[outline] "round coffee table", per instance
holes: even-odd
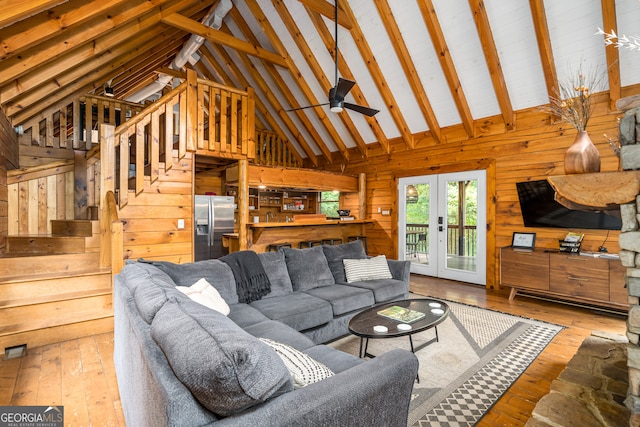
[[[359,357],[375,357],[367,352],[369,339],[393,338],[403,336],[408,336],[412,353],[415,352],[434,342],[438,341],[437,325],[444,321],[449,316],[449,308],[447,304],[440,300],[425,298],[420,299],[407,299],[378,304],[362,311],[354,316],[348,324],[349,331],[360,338],[360,344]],[[431,328],[435,328],[435,338],[421,344],[416,348],[413,344],[412,335]],[[395,312],[400,320],[395,320],[378,313],[385,310]],[[418,313],[419,319],[412,320],[412,315],[417,313],[407,312],[404,308]],[[378,331],[379,327],[374,330],[375,326],[382,326],[384,330]],[[398,325],[409,325],[404,327]]]

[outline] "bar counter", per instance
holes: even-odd
[[[312,221],[308,220],[287,222],[264,222],[248,224],[248,248],[258,253],[268,251],[268,245],[288,243],[294,248],[298,248],[301,241],[320,241],[324,239],[340,239],[346,243],[351,236],[366,236],[366,224],[374,223],[371,219],[356,220],[324,220]],[[237,232],[223,235],[223,244],[232,252],[237,251],[239,247],[238,236]]]

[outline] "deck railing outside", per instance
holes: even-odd
[[[470,256],[476,256],[477,246],[477,230],[476,226],[467,225],[463,227],[463,232],[461,237],[460,232],[460,227],[456,224],[449,224],[447,231],[447,252],[449,255]],[[415,244],[417,252],[424,254],[428,253],[429,229],[429,224],[417,224],[414,223],[406,225],[406,242],[409,244]]]

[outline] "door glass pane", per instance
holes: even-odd
[[[426,183],[414,184],[405,186],[406,197],[405,200],[406,206],[405,210],[406,238],[405,259],[410,261],[415,264],[420,264],[427,265],[430,263],[429,250],[429,228],[430,184]]]
[[[475,272],[477,267],[476,258],[478,248],[477,229],[477,213],[478,201],[477,180],[469,180],[465,181],[448,181],[446,186],[447,192],[447,236],[446,241],[447,255],[446,268]]]

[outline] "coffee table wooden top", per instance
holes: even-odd
[[[348,328],[351,333],[362,338],[389,338],[410,335],[426,330],[439,324],[445,320],[449,314],[449,308],[447,304],[440,300],[425,298],[419,299],[407,299],[378,304],[362,311],[354,316],[349,323]],[[420,312],[426,314],[422,318],[410,323],[411,329],[407,330],[398,329],[398,325],[405,323],[378,314],[378,312],[393,306],[397,306]],[[378,332],[374,331],[374,326],[385,326],[388,332]]]

